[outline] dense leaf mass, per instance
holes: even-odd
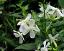
[[[64,0],[0,0],[0,51],[64,51]]]

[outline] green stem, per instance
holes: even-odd
[[[45,0],[43,1],[44,13],[44,23],[45,29],[44,27],[45,36],[47,37],[46,25],[46,20],[45,9]]]

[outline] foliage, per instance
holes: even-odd
[[[47,13],[45,13],[45,11],[47,7],[48,3],[47,3],[43,0],[44,1],[40,0],[41,1],[33,0],[29,1],[31,0],[14,0],[16,1],[8,0],[0,0],[0,50],[2,51],[6,51],[4,50],[9,51],[36,51],[34,50],[40,51],[42,47],[43,50],[45,46],[46,49],[48,49],[50,51],[64,51],[64,17],[60,16],[61,17],[57,16],[57,17],[54,15],[50,15],[52,16],[47,15]],[[29,36],[30,32],[29,32],[25,35],[22,34],[24,38],[23,43],[21,44],[19,44],[19,37],[15,37],[13,30],[19,31],[19,27],[21,27],[16,24],[20,21],[20,23],[23,19],[24,21],[27,16],[29,12],[30,14],[31,12],[31,19],[32,19],[36,20],[32,22],[35,22],[35,24],[33,24],[38,26],[37,30],[36,28],[35,29],[34,31],[36,32],[35,38],[32,38]],[[31,3],[36,3],[37,2],[38,3],[37,10],[36,7],[34,11],[34,9],[32,9]],[[58,0],[59,2],[60,7],[61,5],[61,10],[64,6],[62,5],[64,5],[63,0]],[[51,47],[46,47],[46,46],[49,42],[51,44],[49,46]],[[40,9],[40,7],[43,7],[43,11],[44,11],[43,13]],[[43,16],[41,17],[38,16],[41,14],[43,14]],[[37,31],[38,27],[40,30],[40,32]],[[56,36],[58,33],[59,35],[56,37]],[[44,42],[47,44],[44,45]],[[29,23],[31,22],[29,21],[28,21]],[[32,30],[34,29],[29,29]],[[43,44],[44,46],[43,48]],[[35,28],[36,26],[35,27],[34,25]]]

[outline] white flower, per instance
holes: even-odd
[[[57,45],[55,41],[58,39],[56,39],[59,35],[60,34],[55,34],[57,35],[53,36],[50,34],[48,35],[51,42],[52,44],[53,42],[56,48],[57,46]]]
[[[41,48],[41,51],[48,51],[48,48],[50,44],[48,41],[48,39],[43,42],[44,47]],[[47,45],[46,43],[47,41]]]
[[[26,35],[29,31],[28,23],[31,17],[31,14],[28,14],[26,18],[27,19],[25,19],[21,21],[19,21],[17,25],[20,25],[19,31],[23,33],[23,35]]]
[[[53,14],[57,8],[54,7],[49,4],[48,4],[46,9],[45,10],[45,17],[47,18],[51,16],[49,15],[53,15]],[[39,9],[43,12],[40,14],[39,13],[39,17],[43,17],[44,15],[44,9],[42,10],[43,7],[42,7]]]
[[[54,7],[49,4],[48,4],[46,9],[45,12],[51,15],[54,15],[58,17],[64,16],[63,15],[59,9]]]
[[[29,26],[30,36],[31,38],[35,38],[35,36],[36,32],[40,32],[40,30],[36,24],[35,25],[35,20],[31,19],[29,22]]]
[[[51,14],[55,13],[54,12],[57,8],[54,7],[49,4],[48,4],[46,9],[45,12],[46,13]]]
[[[23,34],[17,31],[13,30],[14,33],[12,34],[16,35],[14,36],[18,38],[19,36],[19,43],[22,44],[24,39],[23,35],[21,35]]]
[[[54,15],[56,15],[58,17],[63,17],[63,15],[59,9],[57,8],[55,12],[54,11]]]
[[[22,32],[23,35],[25,35],[29,32],[29,28],[27,24],[23,23],[20,25],[19,31]]]
[[[46,9],[45,10],[45,16],[46,18],[52,16],[50,15],[60,17],[64,17],[64,13],[63,15],[59,9],[54,7],[49,4],[48,4]],[[40,14],[39,13],[39,17],[43,17],[44,15],[44,11],[42,11],[43,6],[42,8],[41,6],[40,10],[43,12]],[[44,10],[44,9],[43,8],[43,10]],[[63,13],[63,10],[62,11]],[[56,17],[56,19],[57,19],[57,18]]]
[[[19,22],[18,23],[17,25],[20,25],[19,31],[22,32],[23,35],[27,35],[25,34],[30,33],[30,37],[32,38],[36,38],[35,37],[36,32],[40,32],[40,30],[36,24],[35,25],[35,20],[33,19],[31,19],[31,14],[28,14],[27,18],[26,19]]]

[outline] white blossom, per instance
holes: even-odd
[[[23,23],[20,25],[19,31],[22,32],[23,35],[25,35],[29,32],[29,28],[27,24]]]
[[[48,39],[46,39],[43,43],[44,47],[41,47],[41,51],[48,51],[48,47],[50,46],[50,42],[49,44]],[[47,45],[46,43],[47,41]]]
[[[55,34],[57,35],[53,36],[50,34],[48,35],[51,42],[52,43],[54,43],[55,47],[57,47],[56,40],[58,39],[56,39],[59,35],[60,34]]]
[[[54,7],[49,4],[48,4],[46,9],[45,12],[46,13],[51,14],[55,13],[54,12],[57,8]]]
[[[25,19],[21,21],[19,21],[17,25],[20,25],[19,31],[23,33],[23,35],[25,35],[29,32],[29,28],[28,25],[27,25],[31,17],[31,14],[28,14],[26,18],[27,19]]]
[[[31,38],[35,38],[35,36],[36,32],[40,32],[40,30],[36,24],[35,25],[35,20],[31,19],[29,22],[29,26],[30,36]]]
[[[53,15],[56,15],[58,17],[63,17],[63,15],[59,9],[57,8],[54,13]]]
[[[24,39],[23,35],[21,35],[23,34],[17,31],[13,30],[14,33],[13,33],[17,39],[19,36],[19,43],[22,44]]]
[[[47,5],[47,8],[45,9],[45,15],[47,19],[47,17],[50,17],[52,15],[52,16],[57,16],[57,17],[64,17],[64,14],[63,14],[63,9],[61,13],[60,9],[56,8],[50,5],[50,4]],[[44,16],[44,11],[43,10],[44,10],[42,6],[40,9],[43,12],[41,14],[39,14],[39,17],[43,17]],[[43,10],[42,10],[43,9]],[[57,18],[56,18],[57,19]]]
[[[28,15],[25,20],[19,21],[17,25],[20,25],[19,31],[22,32],[23,35],[27,35],[25,34],[29,33],[31,38],[35,38],[35,36],[36,32],[40,32],[40,30],[36,24],[35,25],[35,20],[33,19],[31,19],[31,14],[28,14]]]

